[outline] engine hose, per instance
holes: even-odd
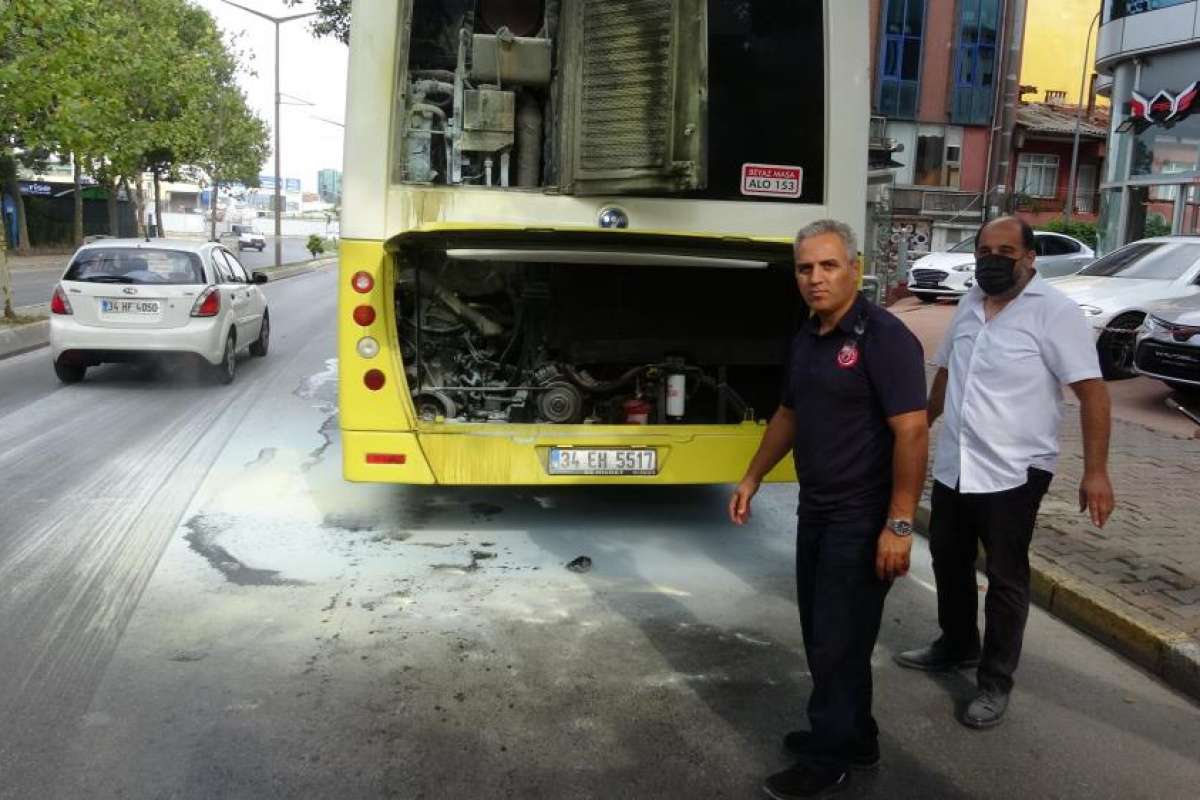
[[[422,69],[418,70],[413,70],[409,76],[415,80],[430,80],[453,84],[455,80],[455,73],[449,70],[433,69]]]
[[[563,370],[572,381],[581,388],[600,394],[611,392],[626,385],[640,374],[655,365],[645,365],[632,368],[614,381],[604,382],[599,382],[583,376],[575,370],[573,366],[563,364]]]

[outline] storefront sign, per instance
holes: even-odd
[[[1137,134],[1156,124],[1170,128],[1187,117],[1199,108],[1200,81],[1196,81],[1175,95],[1163,89],[1149,99],[1135,91],[1128,105],[1128,117],[1117,129],[1118,134],[1132,130]]]

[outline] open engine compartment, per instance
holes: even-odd
[[[779,401],[783,360],[802,308],[789,265],[711,266],[538,262],[461,259],[443,252],[426,252],[399,265],[395,293],[398,336],[418,418],[422,421],[577,424],[727,424],[770,417]]]

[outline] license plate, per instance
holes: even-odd
[[[101,312],[105,314],[147,315],[158,314],[160,310],[160,302],[156,300],[134,300],[102,298],[100,302]]]
[[[626,449],[610,448],[550,448],[549,473],[553,475],[657,475],[657,451],[649,448]]]

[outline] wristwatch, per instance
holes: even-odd
[[[912,521],[904,519],[889,519],[886,526],[896,535],[902,537],[910,536],[914,531],[914,527]]]

